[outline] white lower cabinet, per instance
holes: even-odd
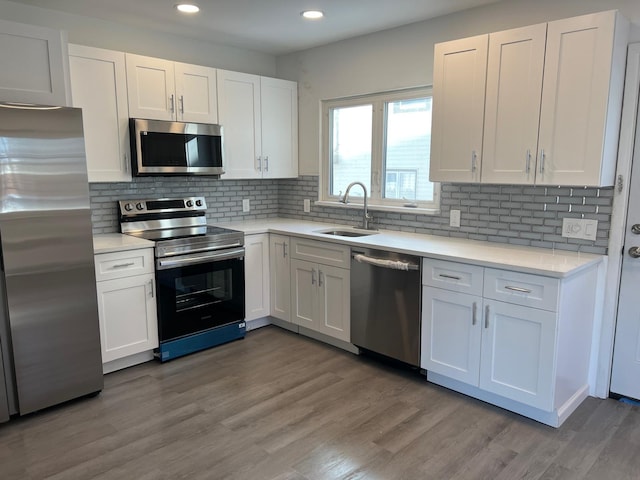
[[[269,269],[270,264],[269,257],[269,234],[245,235],[245,320],[249,321],[270,315],[270,288],[269,283],[270,278]]]
[[[286,322],[291,322],[291,300],[290,237],[271,233],[270,238],[270,249],[269,253],[270,265],[270,313],[272,317],[282,320]]]
[[[291,320],[300,326],[338,340],[350,342],[350,248],[344,245],[293,237],[291,241]]]
[[[427,370],[427,379],[433,382],[522,414],[552,426],[558,426],[575,410],[588,394],[588,375],[597,273],[596,267],[585,270],[567,278],[560,279],[436,260],[423,259],[423,294],[421,367]]]
[[[292,289],[291,295],[293,321],[298,325],[346,342],[350,342],[350,271],[347,269],[324,265],[296,259],[291,259]]]
[[[106,373],[151,359],[153,349],[158,347],[158,338],[153,257],[153,249],[141,249],[114,253],[96,254],[95,259],[99,316],[103,370]]]

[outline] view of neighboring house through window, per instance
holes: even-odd
[[[392,207],[410,206],[433,210],[438,208],[438,187],[429,180],[429,162],[431,131],[431,89],[425,89],[370,95],[324,102],[325,134],[321,200],[337,200],[351,182],[360,181],[366,185],[370,198],[370,205]],[[350,193],[350,199],[356,200],[363,195],[361,188],[354,188]]]

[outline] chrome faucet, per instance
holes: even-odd
[[[343,197],[339,200],[341,203],[348,204],[348,197],[350,190],[354,185],[358,185],[362,187],[364,194],[364,204],[363,215],[362,228],[366,230],[372,230],[370,223],[373,219],[373,218],[368,212],[367,190],[365,185],[362,182],[356,181],[349,184]]]

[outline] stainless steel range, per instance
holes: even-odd
[[[124,201],[119,202],[121,233],[155,241],[155,251],[159,341],[156,357],[162,362],[243,337],[245,333],[244,256],[244,233],[238,231],[206,224],[206,203],[204,197],[187,197],[189,198]]]

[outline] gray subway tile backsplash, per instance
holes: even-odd
[[[384,229],[546,248],[606,255],[614,193],[613,188],[545,187],[455,184],[441,184],[441,213],[436,215],[420,215],[373,211],[375,224]],[[116,200],[139,199],[201,195],[205,196],[208,207],[207,218],[210,223],[281,217],[356,225],[361,221],[361,210],[317,206],[312,202],[318,198],[318,176],[303,176],[296,179],[270,180],[219,180],[202,177],[162,177],[136,178],[132,183],[103,183],[90,185],[93,230],[95,234],[117,232],[119,228]],[[561,237],[562,221],[563,217],[595,219],[599,221],[596,242]],[[449,227],[449,213],[451,209],[461,210],[461,228]],[[303,201],[306,197],[312,201],[310,213],[303,213]],[[250,212],[242,213],[242,199],[250,199]]]

